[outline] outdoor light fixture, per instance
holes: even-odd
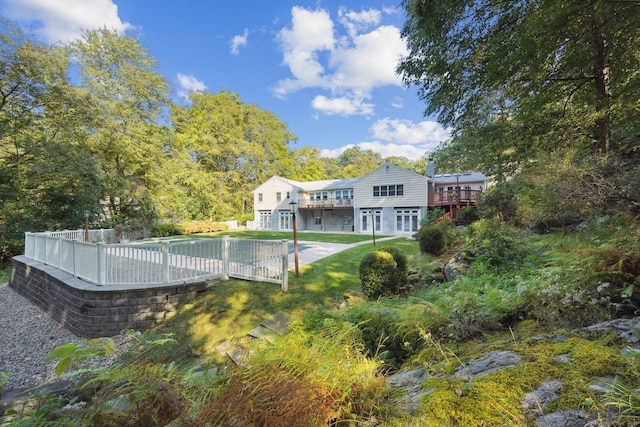
[[[85,210],[84,212],[85,224],[84,242],[89,242],[89,236],[88,225],[90,213],[89,210]]]
[[[295,277],[298,278],[299,276],[299,266],[298,255],[297,232],[296,215],[297,203],[293,199],[289,204],[289,209],[292,216],[293,235],[294,245],[294,251],[295,273]]]

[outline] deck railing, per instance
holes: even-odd
[[[441,206],[461,204],[462,205],[475,204],[483,192],[479,190],[463,189],[454,189],[452,190],[438,191],[428,194],[428,206]]]
[[[307,209],[316,208],[353,208],[353,199],[345,198],[330,198],[318,200],[301,199],[298,200],[298,208],[302,209],[309,208]]]
[[[88,282],[103,286],[115,285],[138,286],[176,284],[204,280],[233,277],[248,280],[269,282],[281,284],[282,290],[286,292],[288,285],[288,241],[273,241],[237,239],[226,236],[216,239],[189,239],[163,240],[122,244],[112,244],[98,238],[102,236],[110,236],[109,232],[89,234],[89,242],[85,242],[84,231],[80,229],[80,235],[76,232],[47,233],[25,233],[25,256],[60,269]]]

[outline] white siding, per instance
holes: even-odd
[[[254,190],[254,220],[260,225],[260,212],[268,211],[272,212],[270,229],[278,229],[279,225],[279,216],[278,212],[284,210],[289,212],[289,204],[293,198],[295,200],[297,192],[297,188],[292,184],[286,180],[278,176],[274,176]],[[280,193],[280,201],[277,200],[277,193]],[[290,198],[287,198],[287,193],[290,193]],[[260,195],[262,195],[262,201],[260,201]]]
[[[358,208],[391,207],[422,207],[427,205],[427,177],[414,173],[393,165],[385,165],[359,180],[355,185],[355,195],[356,203]],[[373,197],[373,187],[381,185],[398,185],[403,184],[404,196]]]

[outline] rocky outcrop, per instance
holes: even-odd
[[[558,400],[564,385],[561,381],[552,378],[525,394],[521,403],[524,414],[529,420],[535,420],[535,424],[540,427],[615,427],[617,414],[614,408],[609,408],[607,413],[590,412],[580,408],[573,408],[552,412],[546,411],[551,403]],[[426,379],[437,377],[443,378],[443,374],[430,373],[422,369],[411,369],[388,376],[387,382],[394,391],[392,395],[396,396],[393,401],[395,407],[409,414],[413,414],[418,411],[422,397],[437,390],[433,388],[424,388],[423,384]],[[480,378],[503,369],[518,366],[522,361],[522,356],[515,351],[491,351],[480,357],[461,364],[449,378],[466,381],[470,383]],[[619,319],[583,328],[588,333],[599,331],[615,331],[628,343],[640,342],[640,318],[635,319]],[[593,377],[588,387],[591,392],[602,395],[607,394],[618,380],[614,377]],[[553,343],[563,342],[568,338],[562,334],[556,334],[543,337],[535,337],[534,341],[543,340]],[[567,364],[571,362],[571,353],[555,356],[556,363]],[[630,345],[620,349],[621,353],[631,350]]]

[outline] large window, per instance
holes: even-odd
[[[385,185],[373,186],[373,197],[387,197],[404,196],[404,188],[403,184],[397,184],[395,185]]]
[[[417,209],[396,209],[395,213],[396,217],[396,233],[414,233],[418,231],[419,219],[419,213]]]
[[[271,229],[271,212],[269,211],[262,211],[260,212],[259,213],[259,228],[262,229]]]
[[[360,216],[361,214],[361,232],[373,232],[373,224],[375,224],[375,232],[381,232],[382,216],[382,212],[379,210],[362,210]]]
[[[292,216],[291,212],[287,211],[280,211],[279,214],[279,230],[292,230]]]

